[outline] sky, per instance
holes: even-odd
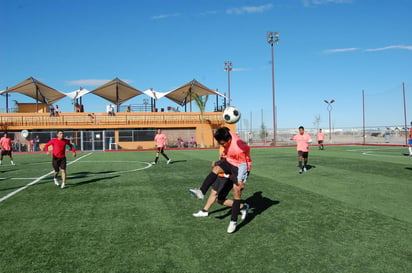
[[[224,69],[224,61],[231,61],[230,85],[231,105],[236,107],[243,113],[239,128],[259,128],[263,122],[267,128],[273,128],[272,65],[272,50],[266,38],[267,31],[279,32],[279,44],[274,45],[276,123],[278,128],[317,127],[317,119],[321,128],[328,128],[329,114],[325,100],[335,100],[330,111],[333,128],[361,127],[363,123],[362,90],[364,90],[365,122],[368,127],[404,125],[405,104],[408,124],[412,118],[412,1],[406,0],[150,0],[0,0],[0,90],[14,86],[30,76],[66,94],[81,87],[91,90],[117,77],[142,91],[152,88],[157,91],[168,92],[194,79],[212,89],[228,95],[228,74]],[[90,94],[83,97],[86,112],[104,112],[109,102]],[[31,98],[13,93],[8,100],[13,107],[13,100],[20,102],[34,102]],[[63,112],[73,111],[72,102],[67,98],[57,102]],[[158,101],[158,107],[179,106],[165,97]],[[146,96],[140,95],[123,104],[142,104]],[[205,110],[213,111],[217,99],[210,97]],[[0,108],[5,109],[5,95],[0,100]],[[403,86],[405,91],[405,101],[403,97]]]

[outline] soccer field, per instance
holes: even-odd
[[[173,161],[168,166],[161,156],[158,165],[151,166],[155,151],[78,153],[75,159],[68,153],[68,180],[65,190],[54,186],[50,158],[44,154],[14,154],[15,166],[10,166],[6,156],[0,169],[0,272],[412,272],[412,158],[405,156],[408,148],[373,146],[327,146],[323,152],[312,146],[309,157],[310,168],[307,173],[298,175],[296,147],[270,148],[252,148],[253,168],[242,197],[252,206],[248,216],[235,233],[227,234],[226,229],[230,219],[230,210],[215,204],[207,218],[193,218],[192,214],[202,208],[204,202],[189,196],[188,188],[199,187],[210,170],[210,162],[217,158],[218,150],[166,150]]]

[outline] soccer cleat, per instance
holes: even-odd
[[[153,161],[154,162],[151,162],[152,165],[156,165],[157,163]]]
[[[307,170],[305,166],[303,169],[303,172],[307,172]]]
[[[57,178],[54,178],[54,183],[56,186],[60,186],[59,185]]]
[[[15,166],[14,165],[16,164],[12,161],[11,160],[11,165]]]
[[[233,233],[236,229],[236,225],[237,225],[236,221],[230,221],[229,225],[227,229],[227,233]]]
[[[64,189],[65,187],[65,183],[62,183],[61,185],[61,189]]]
[[[248,212],[249,208],[249,204],[245,203],[244,202],[243,207],[240,211],[241,215],[241,219],[242,221],[246,219]]]
[[[302,174],[303,170],[304,169],[299,169],[299,174]]]
[[[195,217],[199,218],[200,217],[206,217],[208,216],[208,212],[206,210],[206,212],[202,210],[201,210],[196,213],[191,214]]]
[[[201,191],[200,189],[189,189],[189,193],[195,196],[200,200],[203,200],[204,199],[204,195]]]
[[[171,160],[170,157],[167,161],[167,164],[170,164]]]

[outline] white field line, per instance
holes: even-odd
[[[8,194],[1,198],[0,199],[0,203],[4,201],[21,191],[26,189],[32,185],[36,184],[37,183],[46,177],[54,173],[54,170],[42,176],[37,178],[31,182],[20,188]],[[67,164],[70,165],[92,154],[93,153],[89,153],[78,158],[73,161],[72,161]]]

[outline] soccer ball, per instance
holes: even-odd
[[[241,116],[241,114],[239,110],[237,108],[229,106],[230,107],[225,108],[222,114],[222,116],[225,122],[231,124],[238,122]]]

